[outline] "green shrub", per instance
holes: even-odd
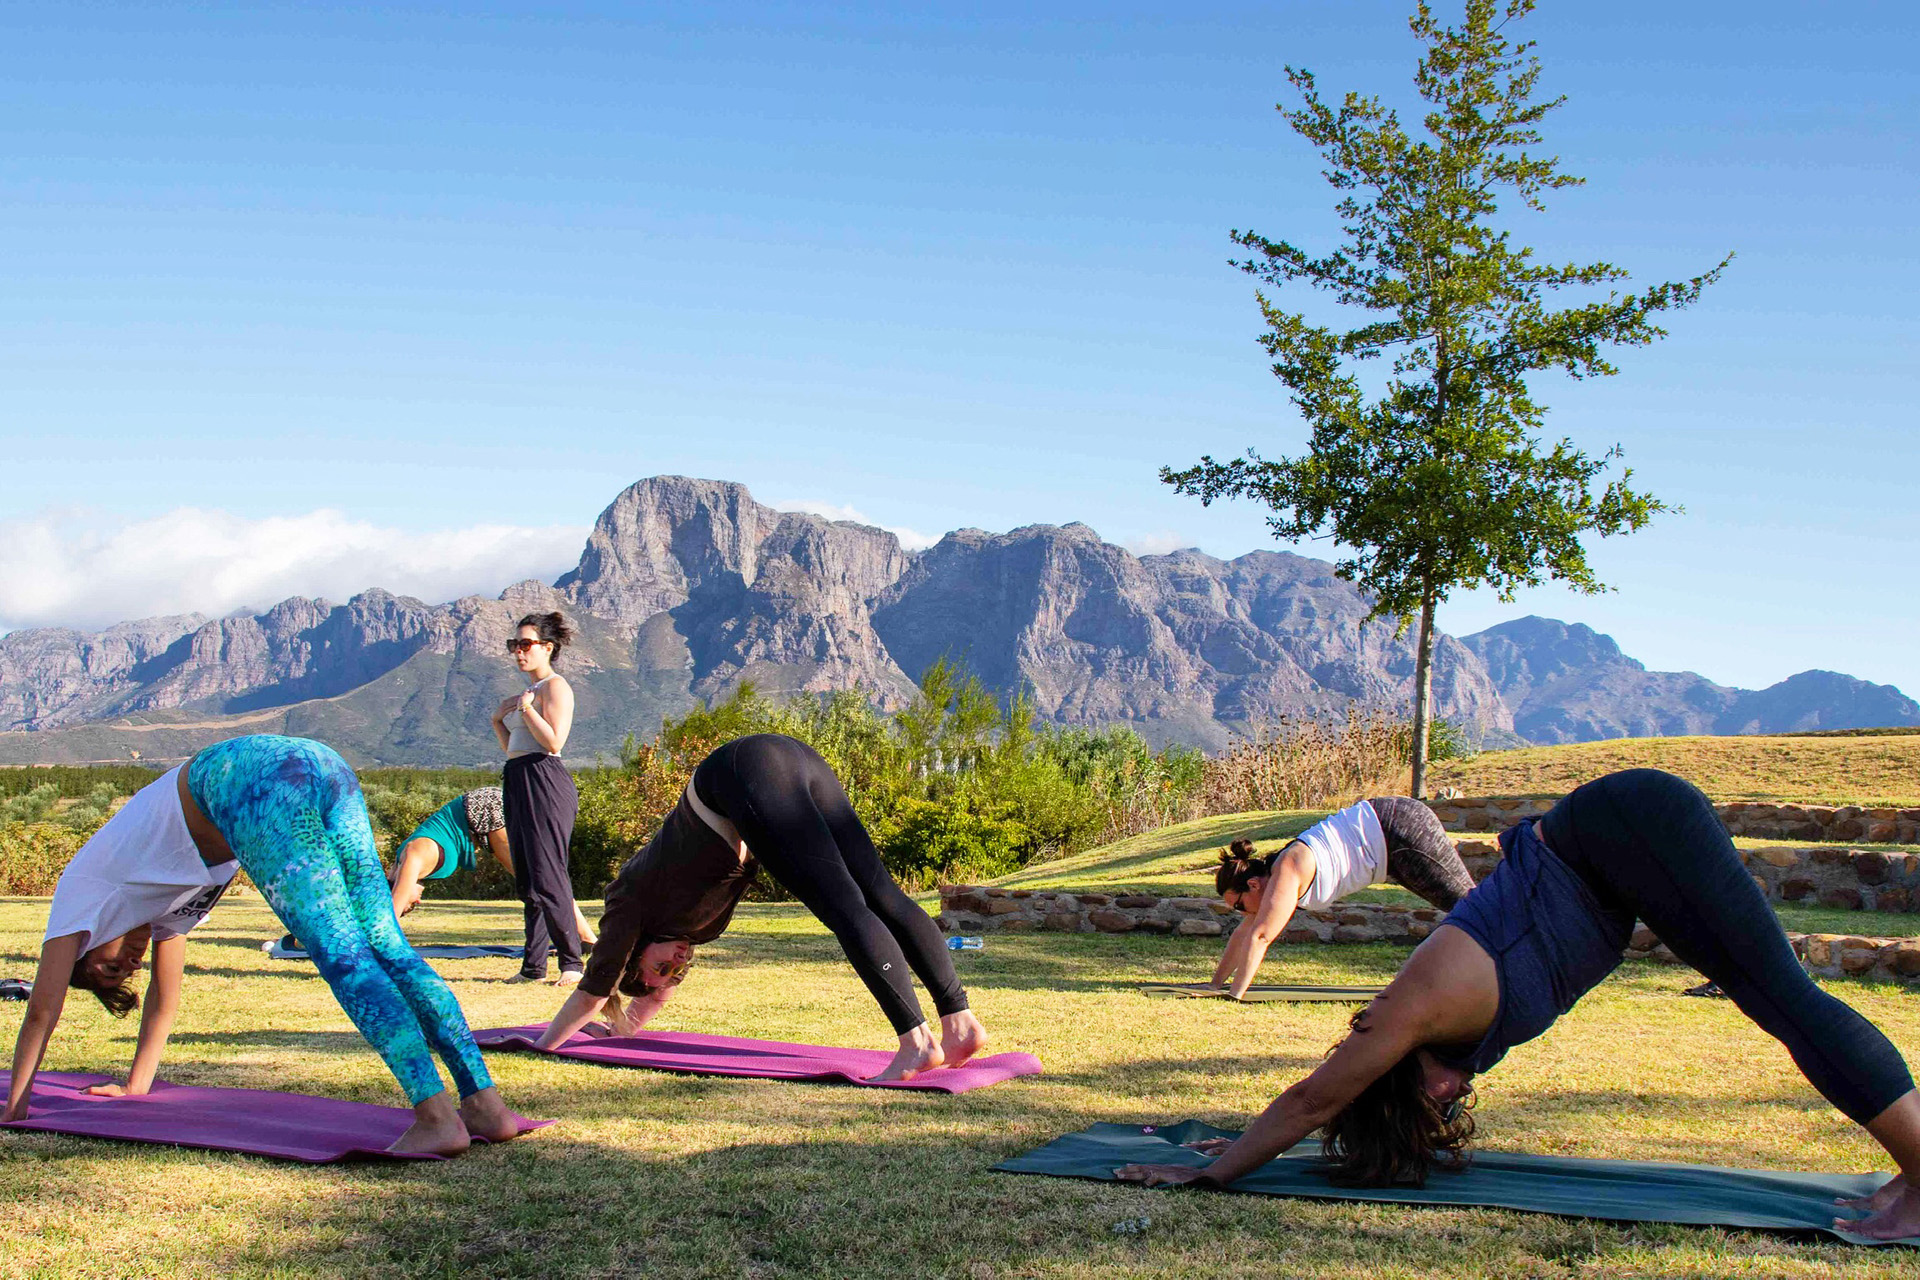
[[[933,882],[992,878],[1018,869],[1029,861],[1038,843],[1034,830],[1010,815],[1010,806],[992,806],[978,813],[954,797],[939,803],[909,797],[902,802],[874,833],[884,861],[897,880],[910,889],[926,888]]]

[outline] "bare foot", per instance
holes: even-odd
[[[1920,1237],[1920,1196],[1900,1178],[1896,1178],[1873,1197],[1866,1197],[1868,1203],[1876,1200],[1889,1188],[1897,1184],[1899,1189],[1890,1201],[1880,1206],[1867,1217],[1860,1219],[1834,1219],[1834,1229],[1873,1239],[1890,1240]]]
[[[416,1120],[387,1150],[394,1153],[406,1154],[423,1153],[447,1156],[461,1155],[469,1148],[471,1139],[468,1129],[462,1122],[447,1093],[442,1091],[414,1107]]]
[[[959,1067],[977,1055],[986,1045],[989,1038],[983,1026],[970,1009],[943,1016],[941,1023],[941,1050],[947,1066]]]
[[[519,1118],[507,1108],[494,1087],[489,1087],[461,1101],[459,1108],[459,1118],[468,1134],[495,1143],[504,1142],[520,1136]]]
[[[926,1024],[922,1023],[911,1031],[899,1036],[900,1046],[893,1058],[881,1072],[870,1079],[875,1082],[903,1081],[925,1071],[940,1067],[946,1063],[940,1045]]]
[[[1897,1174],[1868,1196],[1853,1198],[1836,1198],[1833,1203],[1839,1207],[1870,1213],[1875,1213],[1885,1209],[1899,1198],[1906,1186],[1904,1178]]]

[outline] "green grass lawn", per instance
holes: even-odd
[[[1319,1276],[1352,1277],[1683,1275],[1895,1276],[1920,1274],[1915,1255],[1739,1232],[1587,1222],[1495,1211],[1287,1201],[992,1174],[992,1162],[1095,1120],[1152,1123],[1190,1117],[1236,1126],[1316,1062],[1341,1031],[1346,1007],[1146,1001],[1137,982],[1204,978],[1219,943],[1167,937],[991,936],[984,951],[956,957],[998,1048],[1036,1052],[1049,1072],[956,1098],[770,1082],[687,1078],[498,1054],[490,1059],[508,1102],[554,1128],[447,1164],[312,1168],[242,1157],[25,1134],[0,1134],[0,1273],[9,1276],[656,1276],[777,1278],[811,1276]],[[1481,1082],[1482,1141],[1489,1149],[1839,1171],[1885,1168],[1882,1153],[1811,1091],[1782,1050],[1723,1002],[1679,998],[1688,970],[1634,963]],[[181,1082],[294,1090],[398,1105],[397,1089],[307,965],[266,959],[256,945],[280,930],[255,896],[222,905],[190,942],[187,994],[164,1075]],[[884,1048],[892,1037],[825,931],[790,904],[747,904],[660,1024],[671,1028]],[[559,1002],[555,990],[503,985],[511,960],[438,961],[476,1026],[539,1020]],[[50,1070],[123,1070],[135,1029],[77,998],[47,1057]],[[1273,980],[1356,985],[1386,980],[1405,952],[1384,947],[1285,947],[1266,973]],[[431,903],[408,922],[418,940],[516,941],[517,903]],[[1920,1052],[1920,1001],[1889,984],[1828,984],[1887,1030],[1911,1058]],[[45,900],[0,899],[0,976],[31,972]],[[0,1033],[11,1039],[23,1005],[0,1005]],[[1146,1231],[1118,1234],[1116,1224],[1144,1218]]]

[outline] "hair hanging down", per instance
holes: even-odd
[[[515,627],[530,627],[535,629],[539,639],[552,645],[552,658],[557,659],[560,653],[575,638],[575,630],[561,612],[554,611],[540,614],[528,614],[520,619]]]
[[[1473,1094],[1470,1085],[1458,1106],[1436,1102],[1424,1089],[1417,1052],[1410,1052],[1322,1127],[1323,1153],[1334,1166],[1329,1176],[1335,1184],[1366,1187],[1405,1185],[1423,1186],[1433,1167],[1459,1169],[1467,1163],[1466,1149],[1476,1128],[1471,1112]],[[1363,1008],[1352,1015],[1350,1034],[1366,1034],[1369,1029],[1361,1024],[1369,1009]]]
[[[1232,841],[1228,850],[1221,853],[1219,864],[1216,869],[1216,893],[1223,895],[1229,891],[1244,892],[1252,879],[1269,877],[1275,855],[1256,856],[1252,840],[1243,837]]]
[[[85,957],[84,952],[75,965],[69,979],[69,986],[92,992],[114,1018],[124,1018],[141,1003],[139,995],[126,981],[117,986],[106,986],[99,984],[85,968]]]

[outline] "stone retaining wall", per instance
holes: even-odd
[[[1731,835],[1759,839],[1793,839],[1920,844],[1920,808],[1878,808],[1733,802],[1715,808]],[[1555,801],[1512,797],[1471,797],[1428,802],[1448,830],[1468,832],[1499,832],[1521,820],[1545,813]]]
[[[965,885],[941,887],[941,912],[935,921],[945,933],[976,934],[1044,931],[1169,934],[1221,937],[1233,929],[1233,912],[1217,899],[1042,890],[1019,890]],[[1414,943],[1428,936],[1443,916],[1435,909],[1343,903],[1330,910],[1298,910],[1280,939],[1280,943]],[[1920,938],[1891,938],[1845,935],[1788,933],[1789,941],[1808,968],[1823,977],[1862,976],[1911,982],[1920,978]],[[1628,958],[1679,964],[1678,958],[1643,925],[1635,931],[1624,954]]]

